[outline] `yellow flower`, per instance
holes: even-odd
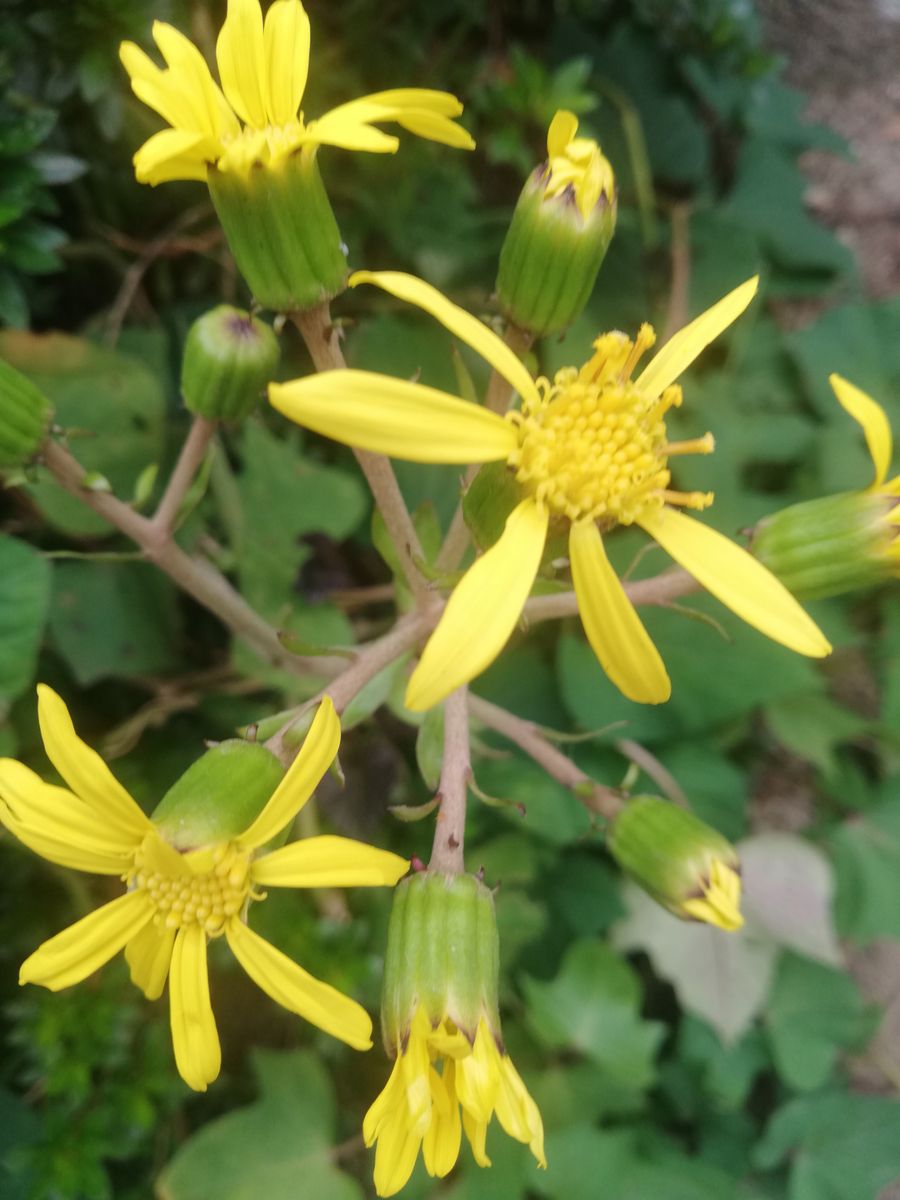
[[[615,183],[613,169],[594,139],[577,137],[578,120],[570,111],[560,110],[555,115],[548,130],[547,145],[548,153],[547,174],[545,180],[545,197],[549,199],[559,195],[571,186],[581,215],[587,220],[602,196],[611,206],[615,199]]]
[[[713,496],[670,490],[669,457],[711,451],[712,435],[686,442],[669,442],[663,416],[683,398],[675,381],[708,344],[740,315],[756,293],[756,278],[740,286],[671,338],[634,380],[631,376],[640,357],[655,341],[652,329],[644,324],[633,342],[622,333],[607,333],[596,339],[594,356],[582,367],[560,370],[552,381],[532,378],[523,364],[495,334],[424,282],[406,274],[357,272],[350,285],[369,282],[429,312],[485,358],[519,393],[522,409],[503,416],[420,384],[356,370],[332,371],[269,388],[270,403],[289,418],[320,433],[358,447],[425,463],[507,462],[524,492],[498,541],[474,563],[456,587],[408,685],[406,704],[414,710],[427,709],[486,668],[498,655],[516,625],[539,568],[551,520],[568,526],[572,577],[587,638],[610,679],[631,700],[656,704],[668,699],[671,687],[663,662],[608,561],[600,531],[637,523],[712,594],[766,635],[803,655],[824,656],[831,650],[824,636],[781,583],[749,554],[715,530],[685,515],[680,508],[706,508]]]
[[[133,42],[123,42],[119,53],[136,95],[165,119],[171,127],[153,135],[133,156],[138,181],[153,184],[178,179],[206,180],[210,164],[245,177],[256,163],[273,168],[299,149],[312,156],[320,144],[379,153],[397,151],[398,139],[373,126],[391,120],[415,135],[462,149],[475,145],[468,133],[454,122],[464,106],[451,94],[427,89],[394,89],[373,94],[338,106],[317,120],[305,121],[300,108],[307,82],[310,42],[309,18],[299,0],[273,0],[264,20],[258,0],[228,0],[227,15],[215,48],[222,89],[215,82],[199,50],[175,28],[157,20],[152,33],[167,66],[162,70]]]
[[[371,1046],[371,1019],[360,1005],[309,974],[250,929],[245,919],[249,902],[265,898],[264,887],[391,886],[407,871],[405,859],[343,837],[315,837],[267,852],[264,846],[283,831],[304,805],[337,753],[341,728],[330,699],[323,700],[299,755],[256,817],[238,835],[180,851],[140,809],[97,754],[78,738],[63,700],[49,688],[39,684],[39,721],[47,755],[71,790],[46,784],[25,765],[10,759],[0,759],[0,820],[18,839],[49,861],[74,869],[121,877],[127,891],[40,946],[21,966],[20,983],[37,983],[55,991],[82,981],[124,948],[133,981],[151,1000],[161,996],[168,976],[172,1035],[177,1068],[189,1086],[202,1092],[219,1075],[220,1048],[207,979],[207,942],[224,935],[234,955],[253,980],[278,1003],[359,1050]]]
[[[378,1196],[392,1196],[407,1183],[421,1148],[428,1174],[443,1179],[457,1162],[464,1129],[478,1166],[491,1166],[485,1151],[486,1130],[494,1114],[508,1135],[529,1146],[541,1167],[546,1167],[541,1116],[505,1049],[498,1043],[484,1018],[479,1023],[473,1043],[446,1017],[434,1027],[421,1006],[413,1016],[406,1045],[398,1055],[387,1084],[365,1116],[363,1130],[367,1147],[377,1142],[374,1179]]]
[[[727,931],[735,931],[741,928],[744,922],[740,909],[741,879],[737,871],[730,865],[717,858],[710,862],[708,877],[701,881],[699,896],[689,897],[681,902],[681,912],[693,919],[715,925]]]

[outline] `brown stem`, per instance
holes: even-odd
[[[645,774],[657,784],[663,794],[674,803],[686,808],[690,807],[687,797],[675,778],[668,770],[653,754],[640,744],[630,739],[619,739],[614,744],[621,754],[643,770]]]
[[[623,800],[615,790],[595,782],[542,734],[539,726],[481,698],[472,695],[469,699],[469,709],[472,716],[486,726],[501,734],[531,757],[553,778],[572,790],[581,803],[590,811],[610,820],[614,818],[623,806]]]
[[[468,784],[471,775],[467,691],[465,685],[452,693],[444,703],[444,737],[443,758],[438,790],[440,799],[429,869],[450,874],[464,873],[464,839]]]
[[[152,524],[159,535],[170,534],[174,529],[176,520],[185,497],[204,459],[207,449],[216,429],[216,423],[197,414],[193,421],[163,495],[152,519]]]
[[[428,585],[415,564],[424,557],[419,539],[397,481],[392,465],[387,457],[364,450],[353,449],[397,551],[403,573],[415,597],[421,600],[427,593]],[[328,302],[324,302],[315,308],[293,313],[292,319],[305,342],[316,370],[321,372],[346,367],[337,332],[332,324]]]
[[[682,596],[700,590],[700,586],[692,576],[680,569],[674,569],[645,580],[626,582],[624,586],[626,593],[633,604],[663,606]],[[574,590],[557,594],[533,597],[527,601],[523,610],[523,618],[528,625],[544,621],[568,617],[578,614],[578,601]]]
[[[241,596],[214,567],[185,553],[172,538],[169,532],[139,514],[110,493],[93,491],[84,487],[85,469],[64,447],[49,441],[43,449],[43,462],[64,489],[134,541],[143,551],[145,556],[197,601],[216,615],[266,661],[298,674],[323,673],[323,659],[302,658],[288,653],[280,643],[275,629],[252,609]]]

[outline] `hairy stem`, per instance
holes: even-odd
[[[389,459],[382,455],[354,448],[353,452],[364,474],[397,552],[404,575],[415,597],[421,600],[427,593],[428,585],[418,569],[415,560],[424,558],[421,545]],[[293,313],[292,319],[305,342],[316,370],[321,372],[346,367],[337,332],[332,325],[329,305],[325,302],[315,308]]]
[[[476,696],[470,696],[469,709],[473,718],[507,738],[532,758],[553,778],[571,790],[587,809],[609,820],[615,817],[623,805],[622,797],[613,789],[597,783],[592,779],[546,738],[535,723],[516,716],[508,711]]]
[[[464,841],[468,783],[471,774],[467,690],[465,686],[453,692],[444,703],[444,739],[443,758],[438,789],[440,799],[429,869],[450,874],[461,874],[464,870]]]
[[[216,429],[216,423],[198,415],[193,421],[161,500],[152,518],[152,523],[159,535],[170,534],[174,529],[178,514],[187,493],[204,459],[207,449]]]

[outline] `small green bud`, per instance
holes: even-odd
[[[407,877],[396,886],[388,933],[382,1004],[382,1028],[387,1052],[395,1058],[405,1045],[415,1013],[420,1006],[434,1027],[447,1018],[473,1042],[482,1018],[499,1039],[498,979],[499,945],[492,892],[476,877],[425,871]]]
[[[857,493],[845,493],[793,505],[762,520],[753,531],[751,549],[755,556],[777,576],[793,594],[803,598],[817,598],[837,595],[875,585],[900,574],[900,496],[871,490]]]
[[[721,835],[690,812],[656,796],[638,796],[630,800],[611,822],[608,837],[609,850],[623,870],[663,906],[683,919],[704,921],[730,931],[739,929],[743,923],[739,907],[741,886],[739,860],[734,847]]]
[[[155,809],[152,819],[164,840],[179,850],[184,851],[231,840],[248,828],[263,809],[284,776],[284,770],[280,761],[260,744],[233,739],[219,743],[205,752],[172,786]]]
[[[309,309],[343,291],[347,274],[346,252],[314,155],[300,150],[276,167],[253,166],[247,177],[209,166],[208,187],[232,254],[254,297],[261,306],[281,313]]]
[[[220,305],[201,316],[192,324],[186,340],[182,365],[181,386],[186,405],[194,413],[211,420],[239,421],[249,416],[275,372],[279,355],[278,342],[271,328],[251,314],[228,305]]]
[[[53,408],[48,398],[25,376],[5,361],[0,360],[0,468],[22,467],[34,459],[47,437],[53,414]]]
[[[548,160],[536,168],[524,185],[502,248],[496,287],[501,308],[510,320],[539,337],[562,330],[580,315],[588,301],[615,228],[616,198],[613,170],[594,140],[575,137],[578,122],[571,113],[558,112],[548,132]]]

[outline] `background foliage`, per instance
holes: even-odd
[[[567,750],[603,782],[652,786],[629,762],[629,738],[651,748],[702,817],[742,844],[749,922],[737,937],[678,923],[620,881],[578,800],[524,759],[482,738],[477,785],[505,806],[473,805],[468,858],[499,890],[506,1039],[545,1115],[550,1170],[538,1174],[521,1145],[489,1138],[493,1170],[479,1172],[468,1157],[445,1185],[433,1186],[420,1168],[404,1195],[462,1200],[659,1200],[873,1200],[900,1176],[900,1048],[883,1031],[864,967],[900,936],[900,607],[888,589],[813,610],[837,649],[823,668],[791,656],[699,599],[689,605],[714,623],[663,609],[646,617],[673,675],[674,699],[660,710],[629,705],[606,681],[574,626],[531,630],[475,689],[556,731],[601,731]],[[619,229],[588,312],[564,339],[537,347],[545,371],[581,358],[598,328],[632,328],[649,314],[670,330],[758,269],[765,297],[688,383],[683,429],[715,429],[718,453],[690,469],[689,486],[716,490],[711,521],[732,533],[788,502],[868,483],[863,444],[827,389],[828,371],[842,371],[879,398],[900,430],[900,301],[867,302],[849,252],[805,211],[798,157],[809,148],[846,152],[836,135],[802,120],[803,98],[783,84],[748,0],[591,0],[499,6],[452,0],[428,5],[348,0],[311,4],[314,60],[307,112],[399,82],[446,87],[464,97],[479,151],[467,157],[407,138],[397,158],[322,152],[323,171],[355,265],[413,269],[488,316],[497,254],[522,177],[540,157],[546,124],[559,106],[577,111],[615,164],[621,188]],[[153,464],[169,465],[188,424],[176,391],[180,346],[191,318],[221,297],[245,299],[200,186],[138,187],[128,165],[133,148],[156,126],[128,94],[115,49],[123,36],[147,42],[153,17],[172,20],[210,50],[223,5],[182,0],[0,0],[0,322],[0,353],[42,384],[82,458],[123,496],[149,501]],[[41,940],[88,909],[105,886],[44,864],[7,838],[0,842],[0,1000],[6,1049],[0,1070],[0,1193],[11,1200],[188,1200],[298,1197],[349,1200],[372,1194],[358,1126],[388,1067],[379,1049],[360,1057],[283,1013],[213,955],[213,992],[227,1054],[222,1078],[207,1096],[192,1096],[172,1069],[164,1005],[146,1005],[120,965],[61,995],[15,987],[18,962]],[[33,681],[52,682],[133,793],[150,807],[203,746],[315,689],[263,666],[47,479],[27,476],[3,493],[0,545],[0,749],[46,769],[36,732]],[[347,454],[263,414],[222,441],[181,538],[232,573],[251,602],[305,646],[353,643],[380,631],[389,609],[348,610],[341,593],[391,579],[372,539],[368,498]],[[325,826],[412,854],[427,849],[429,826],[395,822],[386,807],[428,800],[435,731],[405,725],[387,676],[364,696],[344,755],[345,789],[325,788],[316,818]],[[267,935],[313,970],[376,1009],[388,895],[276,896],[263,908]],[[445,337],[423,319],[354,293],[340,302],[351,362],[453,388],[459,367]],[[446,520],[457,499],[453,469],[399,467],[408,498]],[[284,375],[308,366],[286,331]],[[620,568],[638,548],[627,533],[614,541]]]

